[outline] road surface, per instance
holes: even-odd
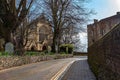
[[[64,79],[63,78],[60,80],[88,80],[89,79],[85,79],[81,79],[82,76],[88,75],[92,76],[89,74],[92,74],[89,68],[87,67],[89,67],[86,60],[88,58],[86,57],[76,57],[72,58],[62,59],[54,60],[44,61],[36,63],[34,63],[26,65],[21,66],[8,69],[7,69],[0,71],[0,80],[56,80],[52,78],[56,77],[55,75],[60,71],[66,66],[68,66],[71,62],[75,62],[72,64],[72,68],[71,66],[70,68],[65,74]],[[70,79],[71,67],[73,71],[74,70],[72,73],[72,74],[71,78],[72,77],[76,75],[77,77],[77,79],[76,78],[72,78]],[[87,73],[83,75],[82,74],[82,73]],[[89,80],[93,80],[95,79],[90,79]],[[79,76],[79,77],[77,76],[78,74]],[[76,62],[73,61],[78,61]],[[91,78],[90,76],[89,78]],[[74,65],[76,66],[73,66]],[[75,71],[76,70],[78,71]],[[66,75],[67,74],[69,75]]]
[[[50,80],[61,68],[65,66],[69,63],[75,60],[75,58],[70,58],[66,59],[61,59],[55,60],[45,61],[37,63],[34,63],[22,66],[12,68],[0,71],[0,80]]]

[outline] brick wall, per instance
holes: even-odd
[[[94,43],[93,45],[89,46],[88,51],[88,61],[90,65],[91,68],[95,74],[97,76],[98,80],[120,80],[120,24],[115,27],[109,32],[105,35],[99,40]]]

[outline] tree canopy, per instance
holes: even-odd
[[[11,41],[11,33],[15,31],[18,26],[23,22],[24,18],[26,18],[27,15],[31,7],[34,0],[28,0],[30,1],[26,0],[0,0],[0,31],[1,35],[5,40],[7,42]]]
[[[44,8],[43,7],[43,11],[46,15],[46,16],[50,21],[53,28],[54,35],[53,38],[53,51],[57,51],[56,52],[58,51],[58,47],[60,43],[60,39],[63,34],[61,36],[61,32],[62,33],[64,29],[65,31],[67,27],[68,28],[73,25],[78,29],[80,29],[81,25],[87,21],[88,19],[88,17],[91,12],[91,11],[87,9],[84,6],[84,2],[85,4],[86,0],[43,0],[43,2],[41,2]],[[72,31],[74,31],[73,29]]]

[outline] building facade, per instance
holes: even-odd
[[[88,48],[90,46],[95,42],[101,38],[110,31],[112,30],[110,29],[113,29],[116,25],[120,23],[120,12],[117,12],[117,14],[107,18],[103,19],[99,21],[96,19],[94,19],[94,23],[92,24],[87,25],[88,37]]]
[[[26,46],[25,49],[27,50],[40,51],[45,50],[49,47],[52,46],[53,33],[52,28],[49,22],[49,21],[46,20],[44,16],[41,16],[35,20],[30,24],[32,24],[30,30],[31,33],[30,34],[28,37],[28,41]]]
[[[51,26],[49,21],[43,16],[45,15],[42,15],[30,23],[30,25],[28,31],[30,33],[27,33],[23,32],[24,34],[23,36],[26,36],[27,35],[27,40],[26,38],[26,37],[23,38],[25,38],[24,42],[26,44],[25,48],[25,50],[38,51],[48,50],[46,49],[48,48],[50,49],[52,45],[53,39],[53,35],[52,26]],[[22,32],[20,32],[21,30],[18,28],[16,32],[17,34],[16,33],[13,37],[12,35],[12,40],[10,40],[18,46],[19,40],[19,36],[20,36]],[[5,42],[4,37],[3,39],[0,35],[0,51],[4,51],[5,50],[4,48]],[[28,23],[27,18],[23,24],[23,25],[27,26],[27,21]],[[26,43],[26,39],[27,41],[27,43]]]

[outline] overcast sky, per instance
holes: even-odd
[[[98,14],[91,16],[91,20],[96,19],[100,20],[101,19],[111,16],[117,14],[115,13],[120,11],[120,0],[91,0],[91,2],[87,3],[86,6],[87,8],[92,9]],[[79,35],[81,36],[81,42],[84,44],[86,44],[85,48],[87,45],[87,37],[86,39],[87,33],[83,33]],[[86,23],[86,27],[87,29],[87,25]],[[86,47],[86,49],[85,52],[87,49]]]

